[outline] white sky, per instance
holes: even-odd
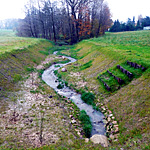
[[[107,1],[112,14],[112,17],[113,21],[117,20],[118,18],[120,22],[121,21],[126,22],[128,18],[134,19],[133,18],[134,15],[136,20],[137,20],[139,15],[141,14],[144,17],[149,16],[150,18],[150,0],[104,0]]]
[[[28,0],[0,0],[0,20],[4,19],[13,18],[24,18],[24,5],[26,4]]]
[[[150,0],[141,0],[143,1],[137,0],[104,0],[107,1],[110,9],[113,16],[113,18],[112,16],[113,21],[118,19],[121,21],[122,21],[126,22],[128,18],[133,18],[133,16],[135,16],[137,21],[138,15],[140,15],[140,13],[143,17],[148,16],[150,16]],[[26,4],[28,0],[0,0],[0,20],[10,18],[24,18],[24,4]]]

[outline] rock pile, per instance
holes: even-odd
[[[102,121],[105,123],[106,133],[107,137],[108,137],[112,140],[117,140],[119,131],[119,127],[117,121],[116,121],[114,116],[110,110],[105,106],[102,104],[101,105],[101,111],[105,116],[104,120]]]

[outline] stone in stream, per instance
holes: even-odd
[[[103,123],[103,121],[98,121],[98,123]]]
[[[95,144],[100,144],[105,147],[108,147],[108,141],[106,136],[102,135],[94,134],[96,135],[94,135],[89,139]]]
[[[63,72],[67,72],[67,69],[66,68],[62,68],[61,71]]]

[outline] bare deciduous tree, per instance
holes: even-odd
[[[20,24],[18,28],[18,35],[23,36],[40,37],[56,41],[61,39],[68,40],[70,39],[70,43],[72,44],[77,42],[83,38],[82,36],[84,35],[85,36],[92,37],[96,36],[97,37],[105,32],[111,24],[111,20],[110,18],[111,16],[110,11],[108,7],[104,2],[104,0],[61,0],[61,2],[54,2],[50,0],[29,0],[29,2],[26,6],[26,15],[25,19],[21,20],[20,19]],[[90,30],[89,33],[85,31]],[[84,34],[81,34],[81,32],[84,32]],[[86,25],[87,23],[88,21],[88,25]],[[90,36],[89,35],[90,32]]]

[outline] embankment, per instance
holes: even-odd
[[[149,148],[149,138],[150,129],[149,127],[150,121],[149,117],[150,113],[150,85],[150,66],[149,59],[150,61],[149,38],[149,32],[140,31],[138,32],[128,32],[116,34],[109,34],[103,37],[98,38],[94,39],[85,40],[77,44],[75,47],[68,51],[64,51],[61,53],[74,56],[79,60],[75,64],[67,67],[68,73],[62,73],[60,72],[64,80],[68,81],[68,84],[71,84],[73,88],[87,91],[85,90],[91,91],[95,94],[97,98],[95,101],[96,106],[102,109],[102,104],[104,104],[103,108],[108,108],[110,111],[105,113],[106,118],[109,118],[108,122],[110,125],[114,121],[118,122],[119,133],[117,139],[115,139],[114,132],[110,127],[109,131],[110,130],[112,145],[116,147],[122,147],[126,149],[144,149]],[[132,79],[129,78],[119,70],[118,71],[117,65],[120,65],[134,74]],[[117,76],[124,79],[124,83],[120,85],[107,73],[107,69]],[[138,64],[143,66],[147,69],[143,71],[127,64],[127,60]],[[113,91],[107,91],[106,87],[104,86],[103,82],[99,81],[98,76],[102,76],[107,83],[111,88],[116,87]],[[111,123],[111,119],[109,116],[111,111],[115,117]]]
[[[36,44],[35,43],[24,48],[20,48],[13,50],[9,52],[6,52],[0,55],[0,90],[1,92],[0,97],[3,97],[6,93],[6,91],[10,91],[15,90],[15,83],[20,80],[21,80],[23,74],[25,74],[27,70],[27,68],[33,68],[33,66],[38,65],[41,61],[45,59],[45,56],[49,54],[48,50],[52,47],[52,43],[49,42],[49,41],[41,39],[40,38]]]

